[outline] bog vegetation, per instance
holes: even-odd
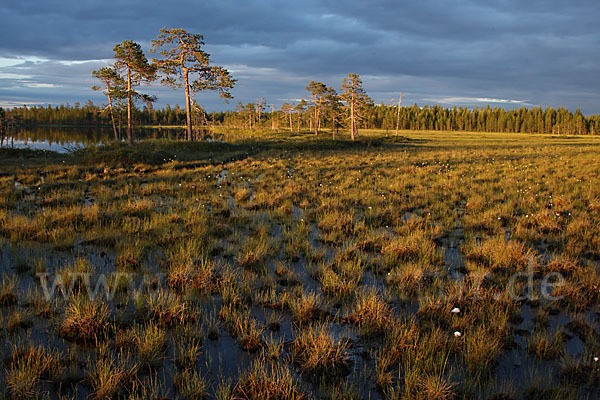
[[[180,398],[255,399],[365,398],[376,399],[554,399],[597,398],[600,379],[599,287],[600,231],[600,141],[593,137],[402,131],[399,137],[381,131],[363,131],[354,143],[345,131],[335,140],[307,129],[299,133],[223,133],[226,143],[143,140],[131,146],[119,143],[38,159],[25,151],[1,149],[0,206],[1,285],[0,290],[0,377],[5,398],[118,399]]]

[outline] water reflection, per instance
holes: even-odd
[[[90,127],[37,127],[33,128],[17,128],[4,135],[0,140],[1,147],[18,148],[28,148],[38,150],[48,150],[63,153],[67,152],[71,150],[91,145],[106,144],[114,141],[114,135],[112,129],[108,128]],[[180,139],[184,138],[185,133],[185,129],[161,128],[140,128],[135,131],[136,138],[157,138]]]

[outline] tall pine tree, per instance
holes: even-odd
[[[113,105],[113,98],[122,98],[124,94],[124,82],[114,67],[103,67],[103,68],[93,71],[92,75],[103,83],[105,87],[93,86],[92,89],[98,91],[104,91],[103,93],[107,96],[108,104],[115,140],[119,139],[115,123]]]
[[[229,90],[233,88],[236,80],[232,78],[228,71],[222,67],[210,65],[210,55],[201,49],[204,44],[202,35],[189,33],[183,29],[168,29],[164,27],[160,31],[157,39],[152,41],[153,45],[153,52],[159,51],[163,59],[154,60],[164,75],[162,82],[174,88],[185,86],[186,108],[187,140],[193,140],[192,129],[191,108],[193,93],[198,91],[209,90],[216,90],[224,98],[232,98]],[[190,74],[194,74],[194,78],[190,79]]]
[[[143,82],[149,82],[155,79],[156,68],[149,63],[139,44],[127,39],[121,43],[114,46],[115,69],[126,76],[127,111],[128,127],[127,129],[129,145],[133,144],[134,139],[132,115],[134,98],[141,98],[146,97],[133,90],[133,87],[138,86]]]
[[[358,124],[363,117],[363,113],[366,107],[374,101],[366,94],[358,74],[349,73],[347,78],[344,78],[341,88],[340,98],[346,103],[348,107],[352,141],[358,136]]]

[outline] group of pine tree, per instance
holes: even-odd
[[[128,39],[114,46],[114,64],[91,73],[101,83],[92,89],[102,92],[107,98],[107,104],[100,107],[89,101],[82,107],[78,102],[73,105],[20,107],[4,110],[0,107],[0,126],[55,124],[98,126],[111,125],[116,141],[126,136],[130,144],[134,142],[134,123],[142,125],[182,125],[186,127],[185,138],[192,141],[195,137],[193,125],[219,125],[231,128],[265,130],[311,131],[316,135],[327,128],[334,137],[339,128],[347,129],[353,140],[358,137],[358,128],[392,130],[423,130],[571,134],[600,134],[600,115],[584,116],[578,108],[574,113],[562,107],[506,109],[494,107],[468,109],[464,107],[445,108],[438,106],[408,106],[375,104],[365,92],[359,74],[350,74],[342,81],[339,94],[335,89],[320,82],[311,81],[306,88],[308,94],[305,100],[284,104],[277,111],[262,98],[253,103],[239,104],[233,111],[205,113],[195,100],[195,94],[207,90],[217,91],[224,99],[232,98],[230,92],[236,81],[225,68],[210,64],[210,55],[201,48],[204,44],[202,35],[189,33],[182,29],[168,29],[164,27],[153,42],[151,52],[160,55],[150,62],[139,44]],[[167,106],[160,110],[151,106],[157,97],[137,92],[137,86],[157,80],[173,88],[184,88],[185,108]]]
[[[401,106],[399,112],[397,105],[371,104],[364,109],[360,127],[366,129],[380,129],[394,132],[398,121],[400,130],[419,130],[536,133],[575,135],[582,134],[600,135],[600,115],[584,116],[578,109],[574,113],[564,108],[524,108],[508,110],[488,107],[470,109],[461,107],[445,108],[438,106]],[[239,129],[305,131],[314,132],[314,109],[307,101],[284,105],[282,109],[272,111],[264,102],[240,104],[232,111],[205,113],[194,119],[201,124]],[[0,119],[11,125],[19,124],[27,126],[50,125],[111,126],[111,120],[104,108],[89,101],[82,105],[78,103],[55,106],[17,107],[0,111]],[[160,109],[146,107],[134,109],[134,119],[137,124],[148,126],[184,126],[186,122],[186,111],[178,106],[167,106]],[[333,112],[323,106],[319,112],[319,132],[349,127],[345,116],[337,110]],[[122,132],[126,129],[125,109],[114,112],[118,124],[123,124]],[[202,113],[198,108],[191,114]]]

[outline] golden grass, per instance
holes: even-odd
[[[354,396],[348,381],[366,383],[359,395],[371,395],[373,386],[386,398],[473,398],[492,390],[497,365],[531,321],[536,325],[518,354],[543,359],[559,380],[545,385],[553,393],[565,393],[573,386],[588,394],[585,384],[598,376],[589,360],[598,355],[597,322],[586,314],[598,311],[600,278],[596,265],[600,255],[599,138],[445,132],[402,132],[406,139],[383,138],[383,132],[365,131],[366,142],[348,146],[302,135],[259,133],[242,146],[255,146],[251,156],[223,164],[191,160],[149,165],[126,165],[116,168],[108,161],[71,160],[71,164],[27,165],[15,171],[20,187],[11,176],[0,176],[0,245],[18,279],[5,274],[0,291],[2,337],[9,341],[37,335],[38,321],[51,327],[39,340],[48,348],[61,341],[74,365],[85,365],[88,377],[69,370],[74,387],[90,391],[90,397],[153,397],[288,398]],[[119,289],[117,300],[101,302],[85,300],[85,282],[77,274],[90,273],[92,277],[115,272],[134,273],[154,277],[136,290]],[[31,361],[15,361],[6,365],[7,395],[36,396],[46,378]],[[61,274],[67,290],[74,281],[74,300],[43,299],[35,273]],[[545,329],[559,324],[582,340],[587,359],[564,364],[569,349]],[[224,363],[230,362],[220,348],[234,339],[234,351],[242,351],[239,376],[218,388]],[[535,298],[513,299],[510,294],[528,294],[528,275],[511,282],[514,272],[531,273]],[[556,299],[544,298],[541,285],[548,272],[562,275],[548,293]],[[50,387],[51,397],[58,397],[60,384]],[[516,382],[510,393],[528,389]],[[86,344],[85,355],[78,353],[80,344]],[[192,340],[185,331],[198,330]]]

